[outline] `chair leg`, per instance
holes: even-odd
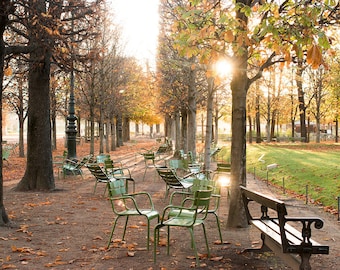
[[[222,245],[223,243],[222,235],[220,225],[220,220],[218,216],[214,211],[213,213],[215,216],[218,228],[220,239]]]
[[[146,166],[143,177],[143,182],[145,179],[146,174],[147,168]]]
[[[169,255],[170,251],[170,226],[167,226],[167,255]]]
[[[163,227],[161,223],[159,223],[155,226],[154,231],[154,246],[153,255],[154,263],[156,263],[156,256],[157,248],[159,241],[159,231],[161,227]],[[159,217],[158,220],[159,222]]]
[[[149,252],[150,247],[149,249],[150,239],[150,221],[147,217],[147,249]]]
[[[126,239],[125,238],[126,230],[128,222],[129,217],[127,214],[124,228],[122,240]]]
[[[205,225],[206,224],[202,223],[202,226],[204,234],[206,246],[207,250],[208,258],[210,258],[210,251],[207,237]]]
[[[198,254],[196,244],[195,242],[193,228],[191,227],[187,228],[189,229],[191,236],[191,244],[193,249],[194,249],[196,260],[196,266],[200,267],[198,266],[200,266]]]
[[[93,193],[95,194],[98,181],[95,181],[94,192]]]
[[[117,223],[118,219],[120,216],[117,216],[114,222],[114,224],[112,228],[108,243],[107,248],[111,247],[110,246],[110,245],[114,231]]]

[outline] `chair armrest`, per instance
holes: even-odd
[[[179,213],[183,210],[187,210],[191,211],[189,210],[195,211],[196,209],[196,208],[181,206],[169,205],[167,206],[163,209],[163,211],[161,221],[161,223],[167,219],[168,215],[167,213],[171,211],[172,210],[178,210],[179,212]]]
[[[78,162],[75,161],[70,159],[65,159],[64,163],[73,164],[73,165],[77,165]]]
[[[196,176],[201,174],[205,174],[209,173],[209,175],[213,173],[213,171],[209,170],[201,170],[197,172],[192,172],[187,174],[182,177],[183,179],[195,176],[196,178]]]
[[[171,205],[173,205],[173,200],[176,195],[182,195],[180,196],[188,195],[188,196],[192,195],[192,192],[182,191],[175,191],[173,192],[172,192],[170,196],[169,203]]]
[[[131,198],[133,198],[136,208],[137,209],[138,209],[138,205],[136,199],[138,197],[142,197],[142,196],[146,197],[149,203],[150,208],[153,210],[154,210],[154,203],[153,203],[151,195],[147,192],[145,192],[141,191],[143,192],[139,192],[133,193],[125,194],[123,197],[127,196]]]

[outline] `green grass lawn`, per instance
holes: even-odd
[[[340,194],[340,144],[307,144],[293,143],[291,144],[272,144],[274,145],[257,144],[247,145],[247,171],[251,173],[255,173],[257,177],[268,181],[279,187],[283,188],[283,182],[286,192],[293,192],[302,197],[306,196],[306,189],[308,189],[308,198],[314,202],[337,209],[338,205],[337,199]],[[267,165],[278,164],[278,167],[271,170],[267,170]],[[262,161],[258,160],[262,155]],[[223,151],[230,151],[230,149],[226,149]]]

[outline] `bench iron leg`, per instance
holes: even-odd
[[[304,253],[300,254],[301,259],[301,263],[299,269],[300,270],[310,270],[312,269],[309,261],[311,256],[311,254],[309,253]]]
[[[261,233],[262,245],[261,247],[257,248],[248,248],[242,251],[243,252],[259,252],[259,253],[271,251],[272,250],[268,248],[265,244],[265,235]]]

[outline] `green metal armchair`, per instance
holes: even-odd
[[[176,204],[176,198],[178,202],[178,197],[183,198],[183,196],[191,196],[198,190],[203,190],[208,188],[212,188],[212,193],[209,208],[207,209],[202,209],[202,211],[206,211],[210,214],[213,214],[216,220],[217,227],[221,244],[223,241],[221,230],[220,220],[218,215],[218,211],[220,203],[221,193],[221,187],[218,182],[213,180],[195,178],[193,184],[189,192],[177,191],[173,192],[170,197],[170,201],[169,204]],[[174,209],[169,212],[169,217],[178,215],[178,210]],[[185,211],[181,211],[181,215],[192,215],[192,212]]]
[[[210,253],[205,227],[204,222],[207,216],[212,190],[196,190],[193,197],[186,197],[182,202],[180,206],[169,205],[164,208],[163,213],[161,218],[161,222],[156,225],[154,231],[154,262],[156,262],[156,252],[157,246],[159,242],[159,233],[161,228],[167,226],[167,253],[169,256],[170,231],[170,227],[183,227],[188,228],[191,236],[191,246],[194,250],[196,259],[196,265],[199,266],[199,259],[193,231],[195,226],[202,225],[208,256],[210,258]],[[177,214],[168,218],[168,211],[177,211]],[[190,213],[189,215],[182,215],[183,211]]]
[[[116,216],[109,239],[107,248],[108,247],[109,249],[112,238],[114,232],[119,218],[126,217],[122,240],[124,240],[127,226],[128,222],[130,216],[144,216],[147,220],[147,248],[149,251],[150,233],[150,221],[155,218],[159,223],[159,214],[157,210],[155,210],[152,200],[151,195],[146,192],[140,192],[131,194],[127,194],[125,187],[124,180],[120,180],[110,181],[107,183],[111,205],[113,211]],[[148,208],[140,208],[139,202],[148,203]]]
[[[64,179],[65,177],[65,176],[70,174],[75,175],[81,175],[82,179],[83,178],[83,174],[82,167],[89,161],[90,157],[91,156],[84,156],[80,161],[76,161],[68,159],[66,159],[62,167]]]

